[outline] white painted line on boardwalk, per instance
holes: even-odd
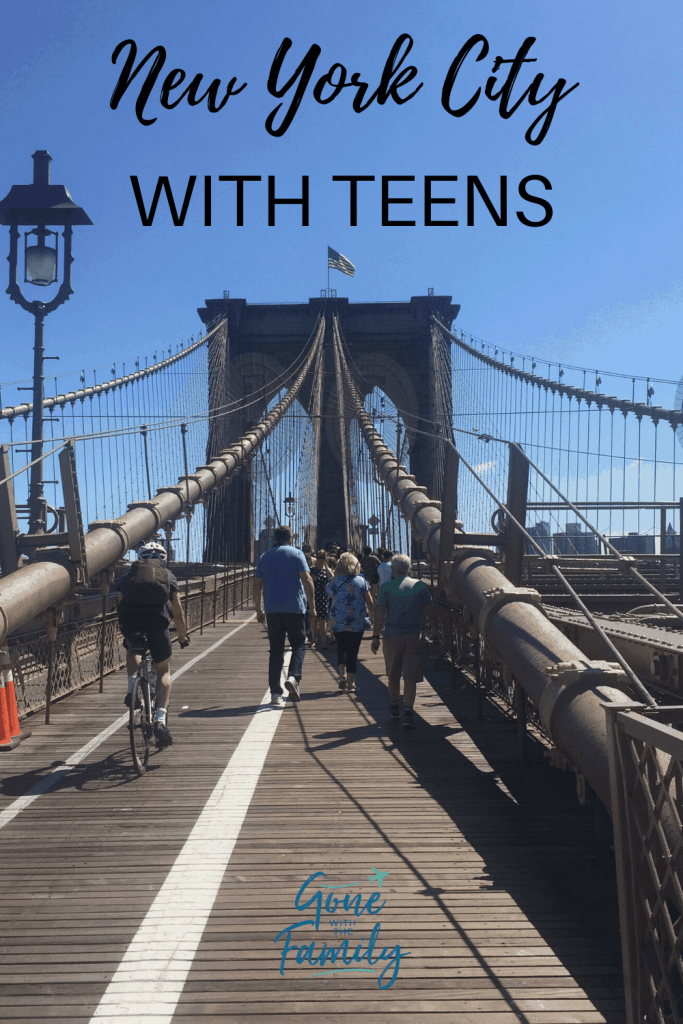
[[[242,628],[256,618],[256,613],[252,613],[245,621],[223,637],[217,641],[203,652],[185,664],[173,674],[173,681],[174,681],[196,664],[200,660],[215,650]]]
[[[129,720],[129,712],[127,711],[110,725],[40,780],[24,795],[11,803],[4,811],[0,812],[0,828],[4,827],[39,797],[59,784],[64,777],[75,767],[79,765],[98,747]],[[204,657],[213,651],[256,617],[255,613],[225,636],[180,668],[173,676],[173,681]]]
[[[95,749],[124,724],[128,722],[129,715],[127,711],[108,727],[72,755],[68,759],[37,782],[26,794],[12,802],[0,815],[0,829],[6,825],[44,793],[55,787],[73,768],[79,764]]]
[[[281,709],[269,707],[271,695],[268,690],[233,754],[107,988],[91,1020],[103,1024],[170,1024],[251,801],[280,718]],[[282,678],[286,678],[287,659]]]

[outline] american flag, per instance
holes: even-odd
[[[331,269],[336,269],[349,276],[353,277],[355,272],[355,267],[348,259],[328,246],[328,267]]]

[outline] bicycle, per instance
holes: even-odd
[[[143,775],[148,765],[150,746],[155,736],[154,726],[156,715],[156,671],[147,644],[146,633],[136,633],[131,636],[130,641],[133,653],[141,656],[141,662],[138,668],[131,696],[129,715],[129,726],[131,750],[134,765],[139,775]],[[181,649],[189,646],[190,640],[187,636],[185,641],[180,643]],[[159,743],[155,741],[158,748]]]
[[[156,674],[148,648],[145,634],[135,634],[131,639],[133,652],[140,655],[142,659],[137,671],[132,693],[129,714],[129,724],[131,751],[134,765],[138,775],[142,776],[146,770],[149,758],[150,745],[154,737],[154,721],[156,709]]]

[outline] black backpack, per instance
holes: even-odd
[[[120,581],[120,591],[122,596],[127,602],[137,605],[163,605],[170,600],[170,573],[156,558],[136,562]]]

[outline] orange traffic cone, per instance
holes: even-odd
[[[30,736],[30,732],[21,732],[10,657],[7,648],[3,646],[0,650],[0,752],[6,752],[13,749]]]
[[[0,749],[12,749],[10,743],[12,738],[9,719],[9,715],[7,699],[7,691],[4,674],[0,678]]]

